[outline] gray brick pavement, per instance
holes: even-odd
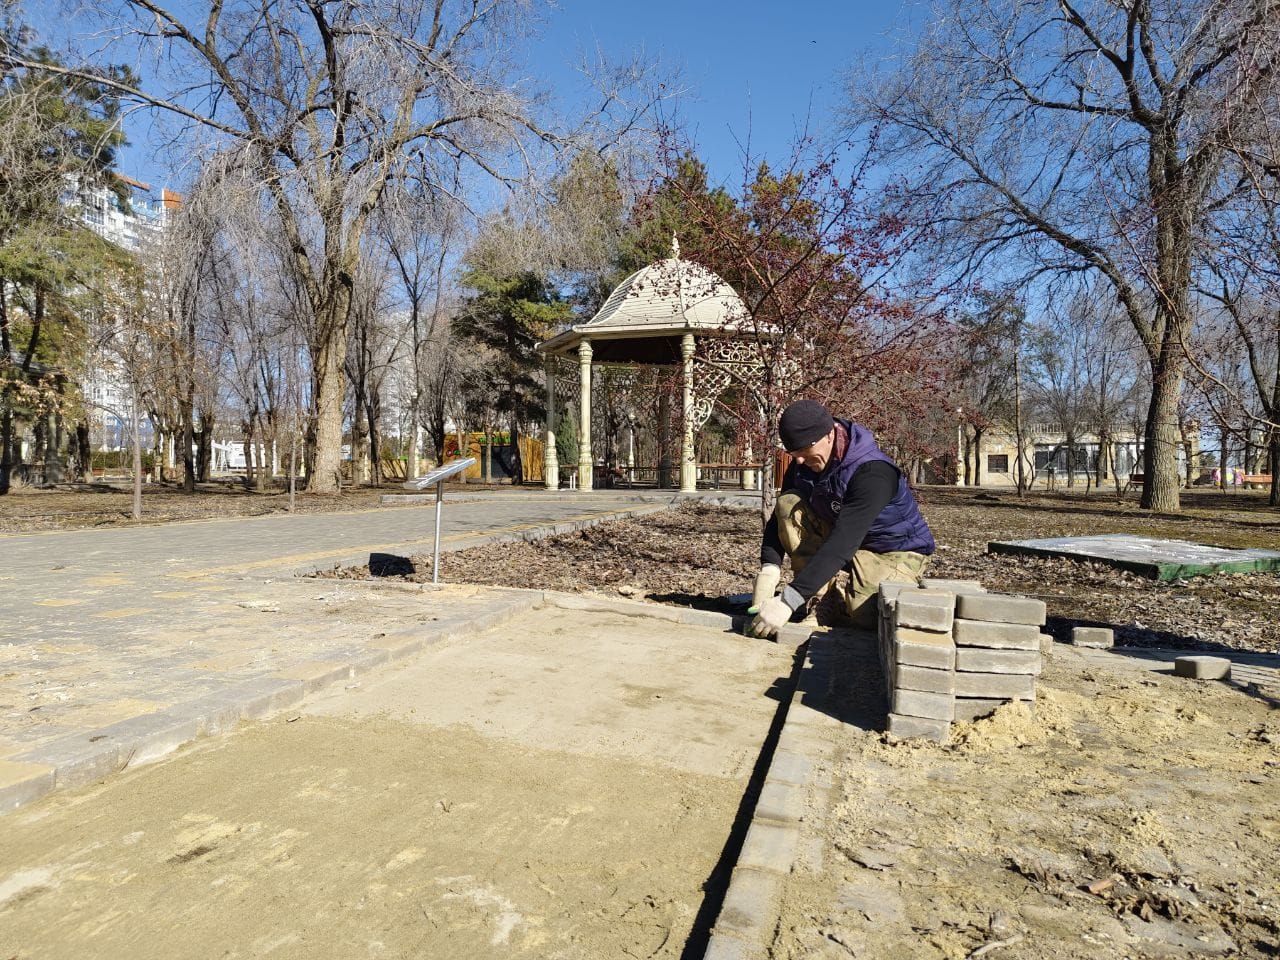
[[[127,765],[154,759],[198,735],[223,731],[239,721],[284,708],[310,691],[351,678],[430,644],[485,628],[536,603],[541,596],[458,586],[438,590],[394,583],[371,585],[349,581],[302,579],[296,575],[344,563],[365,562],[373,551],[405,555],[430,549],[432,510],[400,507],[347,513],[258,517],[122,528],[0,536],[0,771],[0,812],[56,787],[86,783]],[[586,496],[498,496],[447,505],[443,549],[458,549],[499,538],[531,536],[550,526],[560,531],[615,515],[665,509],[661,503],[605,493]]]

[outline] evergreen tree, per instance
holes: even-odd
[[[109,277],[132,267],[126,256],[84,227],[62,194],[72,185],[107,185],[126,203],[127,187],[112,175],[117,150],[125,141],[120,129],[119,103],[104,85],[19,69],[0,69],[0,494],[7,493],[18,457],[19,426],[35,421],[40,443],[58,461],[63,418],[76,404],[74,385],[87,345],[83,317]],[[9,17],[0,22],[0,64],[6,53],[48,65],[57,62],[52,52],[35,43],[28,27]],[[113,80],[132,81],[128,70],[112,69]]]
[[[540,374],[541,361],[535,350],[538,343],[549,337],[571,317],[571,307],[544,279],[528,271],[500,275],[474,263],[462,276],[463,285],[473,291],[454,321],[454,332],[483,349],[487,357],[487,367],[481,371],[482,389],[488,390],[497,411],[506,418],[514,451],[513,483],[523,483],[523,468],[518,445],[520,425],[543,417],[543,387]]]

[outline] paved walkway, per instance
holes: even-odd
[[[390,585],[377,589],[355,582],[305,580],[296,575],[341,564],[367,562],[371,553],[412,554],[432,547],[433,508],[398,507],[346,513],[242,518],[125,528],[0,536],[0,573],[0,813],[7,784],[24,783],[54,767],[57,785],[84,782],[136,757],[141,735],[170,730],[178,743],[196,726],[202,731],[301,697],[303,692],[375,666],[425,636],[468,630],[496,614],[494,603],[479,591],[456,588],[442,595]],[[476,495],[445,506],[442,548],[457,549],[546,527],[588,522],[613,515],[661,510],[663,497],[602,493],[586,495]],[[497,611],[508,618],[523,605],[513,602]]]

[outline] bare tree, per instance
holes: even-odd
[[[447,322],[444,311],[451,260],[461,240],[467,211],[458,196],[462,185],[455,180],[448,191],[434,189],[431,178],[409,176],[390,191],[378,217],[378,233],[390,259],[390,268],[399,290],[397,299],[406,312],[409,408],[406,427],[409,437],[407,457],[410,476],[417,470],[419,431],[425,415],[437,417],[442,441],[443,427],[443,408],[438,401],[429,410],[425,405],[439,400],[433,388],[440,386],[442,358],[429,355],[433,347],[448,351]]]
[[[521,0],[427,0],[315,3],[308,0],[235,0],[211,4],[202,17],[150,0],[126,0],[111,11],[107,29],[122,41],[156,45],[156,68],[170,94],[153,93],[119,80],[109,83],[119,94],[138,103],[174,113],[239,143],[245,164],[255,169],[275,208],[306,315],[313,382],[309,488],[320,493],[337,490],[343,429],[344,363],[355,278],[372,216],[409,156],[446,186],[459,163],[471,173],[514,186],[537,166],[537,144],[558,144],[572,138],[539,124],[508,55],[525,24],[529,5]],[[602,73],[600,103],[577,133],[596,139],[636,127],[656,97],[643,61]],[[106,82],[92,69],[51,67],[0,51],[0,61]]]
[[[1177,412],[1187,366],[1183,347],[1195,318],[1189,303],[1194,249],[1217,196],[1231,132],[1258,108],[1256,92],[1275,83],[1280,0],[940,0],[914,54],[893,75],[854,84],[852,119],[882,125],[893,156],[922,161],[920,182],[934,188],[919,212],[937,224],[942,253],[960,251],[950,265],[960,273],[996,267],[1019,270],[1023,281],[1083,273],[1097,273],[1108,280],[1146,352],[1150,370],[1150,401],[1145,423],[1143,506],[1170,511],[1178,509]]]
[[[1206,388],[1205,398],[1215,410],[1215,419],[1224,419],[1220,407],[1234,407],[1246,419],[1243,428],[1249,449],[1266,448],[1271,477],[1270,506],[1280,506],[1280,96],[1272,95],[1247,125],[1235,129],[1232,144],[1232,168],[1238,188],[1215,220],[1216,231],[1201,250],[1200,293],[1221,308],[1221,321],[1215,335],[1200,340],[1208,349],[1206,356],[1192,350],[1192,361]],[[1244,383],[1233,384],[1220,368],[1223,358],[1234,355]],[[1262,440],[1257,445],[1249,442],[1255,434]]]

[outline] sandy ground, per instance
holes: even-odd
[[[292,713],[84,790],[52,797],[5,817],[0,855],[0,956],[23,958],[309,958],[673,957],[683,949],[777,704],[769,691],[791,668],[790,651],[708,629],[681,628],[646,620],[545,610],[496,631],[432,649],[412,663],[324,697]]]
[[[991,719],[960,725],[952,745],[888,744],[876,733],[847,726],[836,769],[837,788],[833,805],[820,830],[827,868],[821,876],[793,874],[771,958],[789,958],[1035,958],[1275,957],[1280,951],[1280,722],[1274,704],[1218,683],[1199,683],[1141,670],[1136,661],[1117,656],[1100,665],[1059,647],[1043,675],[1035,716],[1011,704]],[[849,700],[878,697],[869,681],[848,683]]]

